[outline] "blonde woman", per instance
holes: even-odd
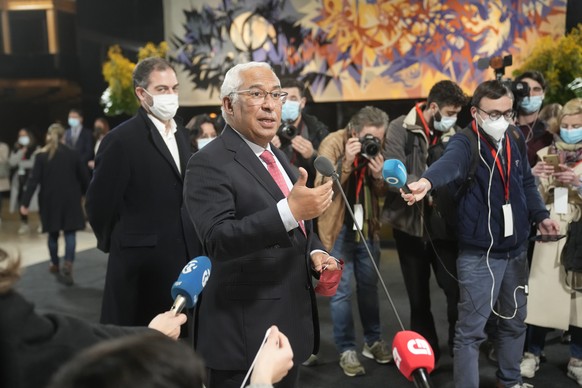
[[[50,256],[49,272],[58,275],[58,280],[68,285],[73,285],[72,268],[75,256],[76,236],[76,231],[86,228],[81,203],[82,196],[88,185],[88,172],[76,151],[63,144],[64,128],[59,124],[52,124],[48,129],[45,146],[36,157],[33,168],[28,180],[21,204],[21,213],[27,214],[31,198],[36,188],[40,185],[39,204],[41,220],[43,231],[48,233],[48,245]],[[60,231],[64,231],[65,247],[64,265],[61,272],[59,271],[58,240]]]
[[[562,239],[556,242],[535,243],[529,280],[528,313],[526,320],[529,326],[524,356],[520,366],[522,376],[533,378],[540,365],[540,357],[544,346],[546,333],[552,328],[570,330],[571,336],[570,350],[571,356],[567,369],[568,376],[582,386],[582,294],[569,286],[572,282],[572,272],[567,274],[561,262],[561,256],[566,240]],[[558,116],[556,126],[551,131],[555,133],[553,144],[538,151],[539,161],[536,166],[539,172],[538,176],[540,181],[539,188],[550,214],[550,218],[560,223],[560,231],[569,231],[568,224],[581,219],[582,211],[582,183],[580,179],[582,174],[582,99],[573,99],[566,103]],[[556,166],[550,162],[549,154],[555,154]]]

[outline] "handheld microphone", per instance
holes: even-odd
[[[364,236],[360,227],[355,220],[355,216],[339,180],[339,176],[336,172],[332,162],[327,158],[323,156],[318,156],[314,162],[314,166],[319,173],[326,177],[331,177],[336,184],[344,200],[345,204],[360,237],[360,241],[364,244],[369,258],[374,268],[379,280],[390,303],[393,311],[399,323],[402,330],[405,330],[403,324],[385,284]]]
[[[171,289],[171,295],[174,300],[171,310],[177,315],[185,308],[192,308],[197,302],[198,296],[206,285],[211,272],[211,263],[209,258],[205,256],[200,256],[191,260],[182,270],[178,278],[174,283]]]
[[[400,160],[396,159],[390,159],[384,161],[382,172],[383,177],[386,182],[391,185],[398,188],[402,188],[405,193],[410,194],[411,191],[406,183],[407,179],[407,173],[406,168]]]
[[[399,370],[408,380],[413,381],[417,388],[434,388],[429,375],[434,368],[434,354],[430,345],[423,336],[413,331],[400,331],[395,336],[393,340],[392,351],[395,364]]]

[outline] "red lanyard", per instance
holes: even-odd
[[[356,188],[356,203],[359,203],[359,194],[361,190],[363,183],[363,182],[365,175],[366,169],[365,165],[360,171],[359,176],[357,171],[358,163],[357,157],[355,161],[354,159],[354,165],[356,168],[357,181]]]
[[[431,132],[429,127],[423,115],[423,113],[420,107],[422,103],[417,103],[415,107],[416,109],[417,114],[421,121],[423,125],[425,133],[427,139],[431,144],[432,145],[436,144],[438,137],[439,136],[432,136],[430,132]]]
[[[495,161],[501,177],[503,184],[504,184],[505,198],[506,203],[509,203],[509,188],[510,182],[511,160],[511,145],[508,134],[505,137],[505,147],[507,151],[507,174],[504,172],[497,150],[491,146],[489,142],[484,139],[481,133],[477,129],[476,121],[473,119],[472,126],[473,130],[478,134],[479,138],[484,140],[484,142],[490,149],[492,155]]]

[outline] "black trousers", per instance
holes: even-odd
[[[242,371],[236,370],[218,370],[207,368],[207,377],[206,388],[240,388],[245,376],[246,376],[247,370]],[[282,381],[274,385],[275,388],[298,388],[299,373],[299,369],[298,365],[294,365]],[[250,385],[250,376],[246,383],[246,385]]]
[[[426,338],[433,349],[436,362],[440,356],[440,349],[433,316],[431,311],[430,286],[431,267],[435,275],[437,283],[445,293],[447,305],[448,333],[448,341],[449,351],[452,351],[455,328],[458,315],[457,306],[460,294],[458,285],[456,263],[458,252],[458,245],[456,241],[435,240],[431,243],[423,241],[423,239],[395,229],[393,233],[399,258],[402,274],[409,299],[411,315],[410,320],[410,329],[417,332]]]

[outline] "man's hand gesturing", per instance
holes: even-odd
[[[306,185],[308,174],[304,168],[299,168],[300,175],[297,181],[294,185],[287,199],[291,211],[296,221],[309,220],[319,216],[330,206],[333,196],[333,191],[332,189],[333,181],[329,181],[322,185],[315,188],[308,188]]]

